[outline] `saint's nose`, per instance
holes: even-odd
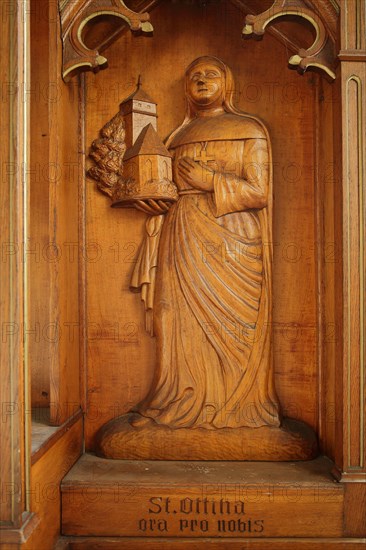
[[[205,84],[206,82],[204,77],[202,75],[198,80],[197,84],[200,85]]]

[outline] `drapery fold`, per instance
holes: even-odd
[[[150,217],[147,219],[145,227],[146,231],[144,239],[140,248],[136,264],[131,277],[130,286],[131,290],[136,291],[141,291],[141,298],[144,303],[145,309],[145,329],[152,336],[154,335],[153,328],[153,308],[155,288],[156,273],[158,262],[158,250],[164,215]]]
[[[278,409],[273,387],[267,381],[270,339],[267,280],[263,273],[267,258],[263,259],[261,243],[235,234],[204,214],[197,203],[208,200],[185,195],[171,213],[161,245],[164,255],[159,266],[157,288],[162,288],[155,300],[155,328],[158,338],[162,343],[158,351],[159,369],[147,408],[141,411],[144,415],[153,417],[156,422],[177,427],[225,427],[278,425]],[[239,251],[236,255],[225,255],[225,249]],[[212,243],[208,253],[204,243]]]
[[[280,426],[279,406],[274,387],[271,345],[271,248],[266,240],[271,235],[268,205],[268,170],[269,162],[266,139],[255,139],[208,142],[205,146],[209,155],[215,157],[216,166],[212,191],[198,194],[189,192],[190,186],[176,175],[175,182],[183,193],[164,218],[148,221],[147,234],[134,270],[131,286],[141,289],[147,311],[154,311],[154,333],[157,338],[157,364],[153,384],[148,396],[137,408],[140,414],[172,428],[191,427],[215,428],[271,425]],[[175,162],[182,156],[194,158],[202,144],[191,143],[176,147]],[[262,172],[251,177],[249,170],[255,162]],[[231,164],[224,162],[229,157]]]

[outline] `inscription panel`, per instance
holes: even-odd
[[[63,534],[67,535],[172,537],[269,537],[292,536],[298,537],[317,536],[341,536],[341,525],[343,492],[338,485],[326,487],[322,484],[265,483],[261,484],[251,483],[219,484],[162,488],[125,483],[108,484],[99,485],[63,487]]]
[[[212,498],[205,496],[195,498],[187,497],[177,498],[154,496],[149,499],[146,516],[138,521],[138,529],[143,533],[153,533],[157,531],[161,533],[172,531],[184,535],[191,536],[195,534],[223,536],[228,533],[257,534],[264,532],[264,520],[251,518],[245,511],[247,507],[243,499],[233,500],[225,498]]]

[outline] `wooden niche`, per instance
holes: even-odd
[[[108,70],[97,74],[88,73],[85,78],[86,118],[85,139],[87,149],[98,136],[100,130],[119,109],[119,104],[134,91],[140,74],[144,91],[157,103],[159,136],[164,139],[183,121],[185,111],[184,88],[184,72],[188,64],[201,54],[219,56],[230,66],[236,81],[235,102],[241,110],[260,117],[268,128],[272,144],[274,201],[273,212],[273,344],[276,387],[284,415],[304,421],[318,433],[319,415],[319,390],[317,274],[317,259],[316,164],[316,126],[320,77],[312,72],[300,79],[295,72],[287,70],[286,46],[275,36],[269,33],[262,42],[242,40],[241,35],[244,19],[244,12],[230,3],[208,3],[206,7],[184,3],[161,2],[153,11],[154,37],[124,35],[108,49]],[[87,242],[96,243],[96,261],[86,262],[88,329],[88,345],[86,443],[88,449],[93,449],[96,431],[110,419],[128,411],[145,397],[151,385],[156,361],[156,342],[145,330],[144,309],[138,295],[130,292],[130,280],[145,230],[146,215],[135,210],[110,210],[110,202],[99,192],[94,182],[88,179],[86,183],[86,228]],[[312,36],[307,26],[304,31],[305,41],[312,42]],[[170,71],[173,66],[182,69]]]

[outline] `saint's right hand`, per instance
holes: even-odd
[[[196,162],[192,159],[186,156],[179,159],[178,164],[178,173],[181,178],[192,187],[204,191],[213,191],[213,186],[214,170],[209,167],[208,165],[201,162]]]

